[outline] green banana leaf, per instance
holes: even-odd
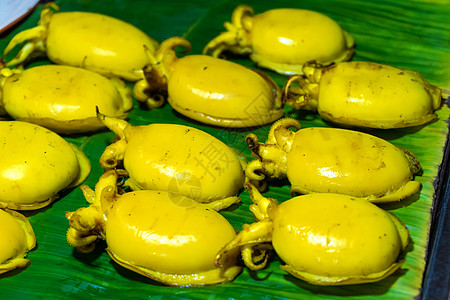
[[[333,287],[314,286],[293,277],[279,268],[283,262],[274,254],[266,269],[255,272],[246,268],[233,282],[214,286],[183,288],[168,287],[117,265],[101,247],[92,254],[79,254],[65,241],[68,224],[64,213],[88,205],[78,187],[62,194],[60,199],[48,207],[35,211],[25,213],[34,229],[38,246],[27,256],[32,262],[27,268],[13,271],[0,275],[0,299],[143,299],[147,298],[184,299],[337,299],[344,297],[351,299],[413,299],[420,294],[426,262],[426,257],[437,186],[441,184],[439,174],[448,133],[449,107],[445,105],[437,112],[439,119],[427,125],[395,130],[366,130],[366,132],[379,136],[416,154],[423,166],[423,173],[415,178],[423,184],[422,192],[398,203],[381,206],[398,216],[408,227],[412,241],[401,269],[378,283]],[[356,39],[357,47],[353,60],[377,62],[420,72],[429,82],[448,92],[450,88],[448,69],[450,62],[450,25],[448,21],[450,6],[446,0],[378,1],[353,0],[343,1],[328,0],[276,1],[246,1],[258,13],[272,8],[289,7],[309,9],[323,13],[334,19]],[[160,42],[172,36],[183,36],[191,42],[193,47],[190,54],[199,54],[208,41],[224,30],[223,23],[230,20],[233,9],[242,2],[230,0],[215,1],[187,0],[150,1],[144,0],[59,0],[61,11],[91,11],[113,16],[134,24]],[[148,110],[140,108],[135,100],[135,107],[128,117],[133,126],[154,123],[177,123],[202,129],[243,153],[248,160],[252,159],[245,143],[245,136],[252,131],[262,140],[266,139],[269,125],[250,130],[235,130],[204,125],[181,116],[168,105],[158,109]],[[106,131],[89,135],[64,137],[79,146],[91,160],[93,170],[85,183],[93,188],[102,173],[98,160],[105,147],[113,141],[114,133]],[[221,212],[238,231],[244,224],[254,222],[254,218],[248,207],[251,202],[246,191],[241,191],[242,203]],[[17,32],[36,26],[41,7],[38,7],[30,16],[0,37],[0,52]],[[286,116],[299,119],[303,127],[322,126],[330,127],[335,125],[323,122],[318,115],[286,108]],[[282,182],[269,188],[263,195],[284,201],[290,198],[288,183]],[[268,74],[282,87],[286,77],[261,69]],[[255,64],[246,57],[234,57],[233,61],[256,68]],[[29,66],[51,63],[44,58],[34,60]]]

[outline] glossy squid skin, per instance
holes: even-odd
[[[398,201],[419,191],[421,186],[420,181],[413,181],[414,174],[418,173],[421,169],[418,159],[410,152],[373,135],[345,129],[313,127],[300,129],[300,124],[297,120],[286,118],[278,121],[272,126],[269,132],[269,137],[265,143],[259,143],[257,137],[251,133],[247,138],[247,142],[257,159],[249,163],[245,172],[247,177],[255,182],[259,182],[267,178],[281,179],[287,177],[291,185],[291,193],[307,194],[312,193],[333,193],[344,194],[374,202],[385,202]],[[296,127],[297,131],[289,130]]]
[[[127,170],[129,177],[126,184],[135,190],[145,189],[156,190],[166,190],[183,195],[206,204],[212,208],[218,210],[229,206],[240,201],[238,194],[244,183],[244,174],[241,160],[235,152],[221,141],[201,130],[187,126],[175,124],[154,124],[139,126],[133,126],[125,121],[108,117],[103,115],[99,115],[100,119],[121,138],[106,148],[100,159],[100,163],[105,171],[118,167]]]
[[[435,111],[440,108],[442,99],[442,91],[437,87],[432,85],[417,72],[376,63],[352,61],[353,62],[343,62],[327,67],[313,64],[303,67],[306,78],[296,75],[289,79],[283,90],[283,102],[296,108],[303,108],[317,111],[325,120],[345,126],[387,129],[408,127],[427,124],[437,118]],[[294,86],[294,82],[298,82],[298,87]]]
[[[104,128],[103,124],[97,120],[96,107],[111,116],[125,119],[128,111],[132,108],[132,102],[130,91],[120,79],[116,78],[109,79],[97,73],[80,68],[61,65],[43,65],[21,71],[15,70],[3,69],[4,78],[0,81],[3,97],[0,93],[0,104],[12,118],[40,125],[58,133],[69,134],[91,132]]]
[[[327,194],[311,194],[292,199],[280,205],[274,214],[273,219],[274,224],[273,243],[276,252],[287,264],[282,268],[297,277],[322,284],[347,284],[377,281],[389,275],[401,266],[402,261],[397,263],[397,259],[408,243],[408,229],[395,216],[366,201],[345,195]],[[295,252],[301,249],[300,254]]]
[[[84,68],[108,76],[116,76],[132,81],[138,80],[142,69],[148,62],[146,51],[154,52],[157,47],[158,43],[142,31],[131,24],[109,16],[90,12],[54,12],[60,9],[52,2],[42,8],[41,17],[38,26],[19,33],[11,40],[5,51],[5,55],[17,45],[23,42],[27,42],[15,58],[7,62],[8,66],[20,64],[27,60],[33,52],[45,53],[48,58],[55,63]]]
[[[220,265],[222,256],[236,249],[241,249],[243,260],[250,269],[257,270],[263,268],[266,264],[271,246],[285,264],[279,267],[296,277],[314,285],[345,285],[366,283],[380,281],[399,269],[403,262],[402,256],[409,242],[409,233],[407,228],[397,217],[369,202],[346,195],[327,193],[320,193],[298,196],[278,204],[276,200],[263,197],[253,185],[246,185],[254,204],[249,207],[259,221],[249,225],[244,225],[242,230],[235,239],[222,249],[216,259]]]
[[[94,192],[86,186],[81,186],[86,198],[92,205],[66,214],[69,221],[68,242],[82,252],[91,252],[95,246],[95,240],[100,237],[106,241],[108,254],[119,264],[131,270],[165,284],[177,286],[196,286],[217,284],[233,280],[243,269],[237,265],[238,250],[226,257],[226,264],[218,268],[214,263],[216,254],[224,245],[236,236],[236,232],[224,217],[215,211],[187,197],[165,191],[143,190],[118,194],[116,184],[118,176],[117,171],[108,171],[100,179]]]
[[[161,106],[167,100],[176,111],[189,118],[203,123],[223,127],[249,127],[261,125],[272,122],[282,116],[284,112],[281,103],[281,92],[278,86],[268,75],[232,62],[204,55],[187,55],[178,59],[174,50],[175,46],[183,46],[189,50],[191,46],[188,41],[180,37],[172,37],[163,42],[155,55],[148,54],[151,63],[144,68],[144,77],[134,86],[134,94],[137,99],[151,108]]]
[[[91,167],[89,160],[79,149],[56,134],[38,125],[19,121],[1,121],[0,126],[0,139],[2,146],[0,150],[0,198],[0,206],[21,210],[33,210],[46,206],[57,199],[59,191],[76,186],[85,180],[90,173]]]
[[[237,266],[225,271],[216,270],[214,263],[215,255],[225,243],[233,239],[236,234],[232,226],[220,215],[213,210],[207,208],[193,200],[180,195],[172,195],[166,192],[142,190],[129,195],[124,195],[109,216],[105,229],[108,246],[108,253],[119,263],[126,266],[133,265],[139,273],[146,273],[146,269],[156,270],[155,279],[159,276],[170,283],[183,286],[197,283],[204,284],[214,284],[232,279],[241,268]],[[208,271],[210,271],[213,282],[209,282]],[[195,279],[192,284],[188,282],[190,278]],[[134,201],[129,198],[133,197],[139,198]],[[166,220],[157,216],[165,216]],[[152,222],[150,226],[149,217]]]
[[[0,208],[0,274],[19,268],[25,267],[29,264],[29,260],[26,259],[27,253],[35,247],[36,243],[36,238],[32,227],[26,217],[15,211],[4,208]]]
[[[354,41],[351,35],[342,29],[334,20],[323,14],[313,11],[302,9],[282,8],[269,10],[255,15],[253,9],[246,5],[240,5],[233,11],[232,22],[225,22],[226,31],[209,42],[203,50],[204,54],[209,54],[215,57],[221,56],[223,52],[228,51],[239,54],[249,54],[251,59],[261,66],[285,75],[302,73],[302,66],[308,62],[313,61],[326,65],[350,59],[354,51]]]
[[[174,65],[173,72],[168,82],[168,101],[175,110],[195,120],[208,124],[229,127],[250,127],[265,124],[281,117],[284,112],[281,108],[278,100],[281,94],[278,88],[267,75],[260,73],[234,63],[203,55],[191,55],[178,60]]]

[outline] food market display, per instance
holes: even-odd
[[[446,57],[435,43],[445,43],[438,33],[431,39],[412,39],[409,24],[401,16],[395,29],[372,29],[366,2],[240,3],[229,1],[216,4],[199,1],[153,4],[143,0],[110,2],[102,1],[61,0],[40,5],[26,20],[8,31],[0,38],[0,141],[0,232],[0,289],[7,298],[64,297],[86,298],[163,297],[196,299],[217,298],[335,299],[340,298],[412,299],[420,294],[430,243],[430,231],[440,190],[450,110],[447,104],[450,81],[438,66]],[[413,25],[421,29],[435,24],[418,10]],[[416,46],[400,52],[396,43],[406,43]],[[395,11],[397,7],[387,1],[387,10]]]

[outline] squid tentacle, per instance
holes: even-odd
[[[137,73],[142,79],[138,80],[133,87],[133,92],[135,97],[138,101],[142,102],[149,108],[155,108],[160,107],[164,104],[167,97],[167,81],[170,74],[170,67],[178,58],[174,50],[177,46],[181,46],[185,48],[184,53],[191,51],[191,45],[188,41],[181,37],[172,37],[162,42],[159,48],[154,55],[151,52],[146,46],[145,49],[150,63]]]
[[[114,170],[103,174],[96,185],[95,191],[90,188],[86,185],[81,186],[85,198],[90,204],[89,206],[80,208],[73,212],[66,212],[66,217],[69,221],[70,226],[67,232],[67,239],[68,243],[76,248],[81,252],[86,253],[92,252],[95,248],[95,242],[99,239],[105,239],[105,235],[104,230],[106,217],[115,200],[115,196],[117,192],[117,184],[118,177],[122,173]]]
[[[245,263],[247,267],[254,271],[263,269],[266,265],[271,252],[274,247],[269,243],[263,243],[259,244],[251,245],[246,245],[242,246],[241,251],[242,258]]]
[[[294,109],[317,110],[317,102],[319,94],[319,84],[323,69],[323,66],[315,62],[308,62],[303,66],[302,70],[305,77],[298,75],[294,75],[290,76],[282,90],[282,102],[293,107]],[[295,82],[299,86],[294,86]]]
[[[48,31],[48,26],[51,20],[51,18],[54,12],[59,10],[59,8],[56,4],[52,3],[46,4],[41,12],[40,19],[37,26],[21,32],[14,36],[6,47],[4,51],[5,56],[13,49],[18,45],[22,43],[26,42],[24,46],[20,49],[18,53],[13,59],[6,63],[7,66],[17,65],[21,64],[27,60],[33,53],[41,54],[46,52],[46,46],[45,41],[47,37]]]
[[[207,44],[203,50],[203,54],[218,57],[222,56],[223,52],[228,50],[234,53],[242,55],[252,53],[251,43],[248,35],[252,25],[252,17],[254,13],[253,9],[247,5],[239,5],[233,12],[231,22],[225,22],[226,31],[222,33]]]
[[[266,143],[260,143],[257,136],[252,133],[246,136],[246,142],[252,153],[257,159],[249,163],[245,171],[246,175],[250,181],[257,182],[263,181],[266,177],[282,179],[286,177],[287,169],[287,156],[291,148],[296,132],[289,130],[290,126],[299,129],[301,127],[298,121],[290,118],[284,118],[274,123],[271,128]]]
[[[243,257],[244,261],[249,267],[255,264],[255,262],[252,258],[253,255],[249,255],[249,251],[247,247],[243,248],[241,247],[249,245],[253,251],[254,249],[253,247],[263,243],[271,242],[272,238],[273,224],[268,218],[264,220],[251,224],[244,224],[243,229],[235,238],[221,249],[217,255],[215,261],[215,266],[222,266],[224,261],[230,252],[231,252],[238,248],[245,251]],[[263,256],[269,255],[266,249],[261,256],[261,252],[256,255],[258,262],[264,261],[263,263],[268,260],[263,258]]]

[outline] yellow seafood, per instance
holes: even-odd
[[[53,132],[34,124],[18,121],[1,121],[0,126],[0,141],[2,145],[0,149],[0,200],[0,206],[20,210],[32,210],[41,208],[48,205],[58,198],[58,192],[81,184],[89,175],[91,168],[89,160],[76,146],[68,142]]]
[[[49,3],[41,10],[41,17],[38,26],[21,32],[12,38],[4,51],[4,56],[21,43],[26,42],[15,58],[7,62],[8,66],[20,64],[27,60],[34,53],[43,53],[54,63],[80,67],[108,76],[117,76],[132,81],[140,79],[139,71],[148,63],[146,49],[154,52],[157,47],[158,43],[142,31],[131,24],[109,16],[88,12],[54,12],[60,9],[53,3]]]
[[[217,284],[233,280],[243,269],[237,265],[238,251],[230,252],[225,259],[225,263],[220,267],[216,267],[214,263],[216,253],[228,242],[236,236],[235,231],[225,218],[218,213],[187,197],[165,191],[145,190],[118,194],[117,185],[118,173],[113,170],[105,173],[97,184],[94,191],[86,186],[82,187],[86,200],[90,203],[89,207],[80,208],[74,212],[66,212],[70,227],[67,234],[68,242],[82,252],[92,251],[98,238],[104,239],[108,245],[107,252],[116,262],[126,268],[165,284],[177,286],[196,286]]]
[[[227,51],[239,54],[249,54],[251,59],[261,66],[275,71],[282,74],[301,74],[303,65],[311,60],[326,65],[350,59],[353,54],[355,45],[352,36],[342,29],[337,22],[325,15],[317,12],[303,9],[284,8],[274,9],[255,15],[253,9],[246,5],[239,5],[232,14],[232,21],[225,23],[226,32],[222,33],[207,44],[202,53],[218,57]]]
[[[219,266],[223,256],[227,257],[228,252],[240,249],[245,263],[250,269],[257,270],[263,268],[267,262],[267,257],[270,253],[268,245],[272,245],[277,254],[285,263],[281,268],[296,277],[316,285],[343,285],[367,283],[382,280],[400,268],[403,262],[403,253],[409,242],[409,233],[407,228],[397,217],[369,202],[346,195],[326,193],[305,195],[296,197],[279,204],[276,200],[263,197],[252,184],[245,185],[254,203],[250,208],[258,221],[249,225],[245,225],[237,237],[220,251],[216,258]]]
[[[24,121],[40,125],[58,133],[68,134],[95,131],[105,127],[97,120],[96,107],[111,116],[125,118],[128,112],[132,107],[132,101],[129,88],[126,87],[123,81],[117,78],[108,79],[97,73],[80,68],[60,65],[43,65],[20,71],[5,69],[1,70],[4,78],[0,80],[0,84],[3,96],[0,93],[0,104],[10,116],[16,120]]]
[[[261,125],[272,122],[282,116],[284,112],[281,102],[281,92],[276,83],[267,75],[234,63],[204,55],[188,55],[181,58],[177,57],[174,50],[175,46],[183,46],[190,50],[190,43],[182,38],[174,37],[163,42],[154,56],[149,53],[150,64],[143,70],[144,78],[135,84],[134,93],[135,97],[149,107],[157,107],[162,105],[167,97],[170,104],[177,112],[190,118],[203,123],[224,127],[249,127]]]
[[[343,62],[327,67],[308,65],[303,68],[306,78],[296,75],[292,76],[284,87],[283,102],[297,109],[302,108],[317,111],[323,119],[346,126],[351,126],[388,129],[422,125],[434,120],[438,116],[433,112],[441,106],[441,90],[427,82],[418,72],[370,62]],[[292,85],[296,82],[298,86]]]
[[[365,199],[372,202],[385,202],[398,201],[419,191],[421,186],[420,181],[413,181],[414,174],[418,173],[421,169],[420,163],[414,154],[375,136],[359,132],[344,129],[315,127],[300,129],[300,124],[297,120],[286,118],[278,121],[272,126],[269,132],[269,137],[265,143],[259,143],[256,135],[249,134],[246,140],[248,145],[257,159],[249,163],[245,171],[246,176],[255,183],[263,180],[267,177],[281,179],[287,177],[291,185],[291,193],[337,193]],[[289,130],[296,127],[297,131]]]
[[[28,252],[34,248],[36,244],[36,238],[33,230],[29,222],[26,217],[19,213],[5,208],[0,208],[0,274],[4,273],[17,268],[21,268],[25,267],[29,264],[29,260],[25,258]]]
[[[165,190],[180,194],[206,204],[210,207],[217,210],[227,207],[240,201],[238,194],[244,183],[244,174],[240,159],[237,154],[221,141],[201,130],[187,126],[175,124],[154,124],[139,126],[133,126],[125,121],[98,114],[103,123],[121,138],[106,148],[100,159],[100,163],[104,170],[123,167],[129,173],[128,185],[135,190],[145,189],[156,190]]]

